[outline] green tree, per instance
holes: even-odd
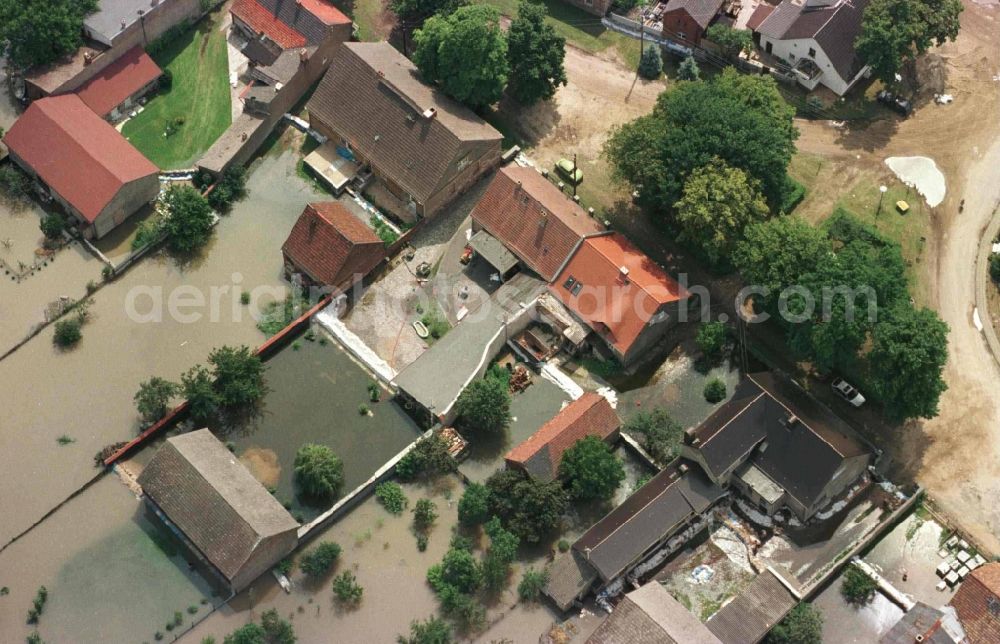
[[[680,424],[673,420],[665,409],[658,407],[650,411],[640,411],[629,416],[625,421],[622,428],[623,432],[637,438],[644,449],[661,465],[672,461],[678,454],[683,437],[683,429]]]
[[[544,536],[557,528],[568,505],[566,494],[559,481],[544,483],[529,479],[523,473],[513,470],[500,470],[492,475],[485,484],[490,491],[490,515],[498,516],[506,527],[523,541],[529,543],[538,543]]]
[[[625,472],[621,461],[612,451],[605,442],[596,436],[588,436],[579,440],[563,454],[559,468],[559,475],[571,497],[582,501],[610,499],[625,477]]]
[[[209,356],[209,362],[212,366],[215,385],[221,404],[226,407],[236,407],[250,405],[256,402],[268,391],[264,378],[264,365],[262,360],[246,346],[236,347],[224,346],[213,351]]]
[[[848,602],[858,604],[864,604],[871,600],[877,588],[877,583],[858,566],[852,563],[845,568],[842,578],[841,593]]]
[[[796,217],[783,216],[766,221],[752,224],[744,230],[743,239],[737,244],[733,256],[733,262],[748,284],[762,287],[767,293],[764,298],[767,303],[776,303],[780,291],[799,282],[800,278],[832,257],[831,243],[821,230]]]
[[[697,83],[683,83],[661,94],[652,113],[614,129],[604,147],[604,153],[610,161],[616,177],[629,183],[638,190],[641,203],[667,212],[681,196],[684,184],[691,172],[718,158],[758,180],[770,206],[776,210],[787,187],[786,172],[798,133],[793,123],[794,108],[787,104],[771,77],[744,75],[730,68],[711,80]]]
[[[224,638],[224,644],[267,644],[266,639],[266,633],[262,627],[255,623],[251,622],[235,630]]]
[[[744,29],[735,29],[728,25],[721,23],[717,23],[710,26],[707,31],[707,38],[721,47],[725,55],[731,58],[738,56],[742,52],[750,52],[753,48],[753,39],[751,31]]]
[[[427,20],[422,28],[414,33],[415,48],[413,61],[427,82],[439,84],[442,90],[451,97],[475,109],[493,104],[501,98],[508,77],[507,42],[500,25],[500,14],[495,8],[486,5],[463,6],[447,16],[437,15]]]
[[[357,581],[355,575],[349,571],[345,571],[334,579],[332,586],[335,597],[340,603],[345,604],[356,605],[360,603],[363,595],[363,589]]]
[[[436,520],[438,516],[436,504],[429,499],[419,499],[416,503],[413,512],[414,516],[413,520],[415,529],[419,532],[426,532]]]
[[[783,620],[772,629],[766,639],[767,644],[822,644],[823,613],[813,605],[802,601],[792,609]]]
[[[164,201],[167,214],[163,223],[164,230],[167,234],[170,246],[174,251],[186,253],[192,252],[206,243],[212,231],[213,215],[211,207],[206,199],[193,187],[185,185],[172,185],[165,194]]]
[[[0,42],[4,43],[9,62],[16,68],[23,69],[47,64],[75,51],[82,43],[82,24],[85,16],[97,10],[98,0],[0,0]]]
[[[662,72],[662,60],[661,53],[658,46],[654,45],[648,45],[643,49],[641,54],[638,68],[638,72],[641,77],[648,80],[655,80],[659,78]]]
[[[76,316],[71,315],[57,321],[54,328],[54,333],[53,340],[59,347],[68,348],[77,344],[82,338],[82,321]]]
[[[508,92],[523,105],[531,105],[539,101],[552,99],[559,85],[568,83],[563,64],[565,53],[565,39],[557,34],[552,26],[546,22],[548,11],[545,5],[535,0],[520,0],[517,16],[512,22],[508,31],[508,59],[510,70]]]
[[[692,55],[687,55],[678,67],[677,78],[683,81],[698,81],[700,78],[700,69],[696,61]]]
[[[154,423],[166,414],[168,405],[171,399],[179,393],[181,389],[179,385],[159,377],[153,377],[141,383],[134,397],[134,401],[141,418],[147,423]]]
[[[457,589],[463,593],[470,593],[478,589],[482,583],[482,571],[474,556],[468,550],[452,548],[444,556],[441,566],[441,581]]]
[[[458,517],[461,524],[468,527],[479,525],[486,522],[489,518],[490,500],[490,491],[486,486],[473,482],[468,485],[461,498],[458,505]]]
[[[703,393],[707,402],[714,404],[723,401],[727,394],[727,389],[725,384],[720,378],[713,378],[705,384]]]
[[[243,199],[246,195],[246,169],[242,166],[234,165],[224,171],[220,179],[216,184],[213,190],[208,194],[207,201],[212,208],[219,211],[226,211],[233,202]]]
[[[515,560],[520,540],[517,536],[503,527],[499,517],[494,517],[485,526],[485,531],[491,540],[482,564],[483,585],[491,592],[499,592],[505,588],[510,574],[511,564]]]
[[[717,321],[712,322],[703,322],[699,328],[696,338],[696,343],[700,351],[708,358],[713,359],[717,358],[721,353],[726,343],[726,329],[724,323]]]
[[[408,504],[408,500],[401,486],[397,483],[389,481],[376,485],[375,490],[376,499],[381,503],[386,510],[395,515],[401,515]]]
[[[684,184],[682,197],[675,205],[676,219],[681,230],[680,239],[696,248],[714,267],[725,268],[729,266],[731,256],[747,225],[767,219],[769,212],[767,204],[759,190],[759,183],[751,178],[742,170],[732,167],[718,159],[713,159],[709,164],[693,170]]]
[[[456,408],[461,426],[475,432],[498,433],[504,431],[511,421],[510,408],[511,398],[507,385],[498,378],[484,378],[472,382],[461,393],[456,403]]]
[[[267,644],[294,644],[297,640],[291,623],[280,617],[276,609],[271,609],[264,611],[261,615],[261,624],[265,634]]]
[[[529,567],[524,573],[518,587],[518,595],[521,600],[529,602],[537,601],[542,591],[548,582],[548,573],[544,570],[536,570]]]
[[[891,308],[883,309],[874,328],[872,348],[868,356],[871,382],[889,417],[898,420],[916,417],[931,418],[937,415],[940,396],[947,388],[942,376],[947,357],[947,341],[948,327],[935,312],[927,308],[915,309],[908,303],[901,302]]]
[[[429,18],[436,15],[446,16],[461,7],[468,5],[468,0],[391,0],[390,5],[392,11],[410,27],[419,27]]]
[[[220,398],[216,391],[211,373],[204,366],[196,365],[181,376],[181,389],[188,405],[188,410],[191,418],[197,422],[203,422],[213,417],[216,413],[220,404]]]
[[[30,193],[32,185],[31,179],[22,171],[16,166],[12,164],[0,165],[0,194],[9,200],[16,203],[24,203],[30,201]]]
[[[402,481],[411,481],[423,476],[433,476],[450,473],[457,471],[457,464],[448,451],[448,443],[439,432],[434,432],[429,436],[418,441],[414,448],[401,458],[396,467],[396,473]]]
[[[314,578],[318,578],[323,576],[329,572],[339,557],[342,551],[340,545],[331,541],[326,541],[321,543],[314,549],[304,554],[301,558],[299,564],[301,571],[309,577]]]
[[[896,74],[933,46],[938,46],[949,40],[954,41],[957,37],[960,27],[960,17],[963,7],[960,0],[872,0],[863,13],[861,30],[855,42],[855,51],[871,67],[876,77],[888,84],[894,83]]]
[[[305,444],[297,451],[294,463],[295,479],[305,494],[316,498],[327,499],[334,496],[343,483],[343,465],[341,460],[328,446],[315,444]]]
[[[51,213],[44,216],[40,222],[40,228],[47,240],[57,240],[61,238],[66,226],[66,221],[59,213]]]
[[[410,636],[397,635],[397,644],[452,644],[451,628],[445,621],[434,616],[430,616],[425,621],[410,621]]]

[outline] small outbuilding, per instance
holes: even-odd
[[[138,100],[156,88],[163,72],[160,68],[144,50],[137,46],[127,52],[80,87],[76,92],[87,106],[100,116],[114,122],[121,120]]]
[[[298,543],[298,524],[282,506],[207,428],[166,439],[138,478],[146,500],[153,510],[199,559],[205,562],[234,593],[239,592],[293,551]]]
[[[722,644],[718,638],[686,608],[670,595],[663,585],[654,580],[627,594],[588,640],[586,644]]]

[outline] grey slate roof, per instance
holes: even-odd
[[[804,0],[784,0],[761,24],[756,31],[775,40],[815,39],[831,61],[838,74],[846,81],[852,80],[865,65],[856,54],[854,43],[861,30],[862,15],[870,0],[840,0],[827,7],[810,8],[805,6]]]
[[[700,25],[703,29],[707,29],[724,4],[724,0],[669,0],[664,10],[664,14],[679,9],[685,10],[691,18]]]
[[[711,482],[698,467],[690,467],[683,473],[677,464],[663,470],[593,526],[573,545],[601,575],[605,581],[610,581],[645,554],[647,550],[679,528],[690,519],[706,510],[725,493]]]
[[[354,148],[418,201],[425,202],[447,184],[463,169],[462,160],[477,161],[486,150],[476,152],[474,148],[485,143],[493,145],[502,140],[502,135],[470,110],[424,82],[413,64],[390,44],[349,42],[339,46],[333,56],[328,70],[308,105],[310,115],[349,140]],[[433,108],[434,112],[429,118],[423,115]]]
[[[548,579],[543,593],[553,601],[559,609],[564,611],[568,610],[575,600],[585,594],[598,578],[597,572],[589,565],[581,554],[573,549],[568,552],[559,554],[547,568]]]
[[[281,505],[207,428],[168,438],[140,475],[138,481],[144,492],[168,518],[223,575],[232,580],[240,570],[263,539],[298,529],[298,524]]]
[[[799,601],[774,574],[770,568],[756,577],[752,583],[708,620],[706,626],[724,644],[754,644],[760,641]]]
[[[138,21],[140,8],[146,14],[161,9],[163,5],[171,4],[177,0],[161,0],[155,6],[148,0],[99,0],[97,11],[84,18],[84,26],[93,32],[102,35],[111,40],[124,30],[121,23],[123,19],[126,24],[126,28],[133,23]]]
[[[625,597],[588,640],[586,644],[720,644],[719,640],[657,581],[653,581],[629,593]]]

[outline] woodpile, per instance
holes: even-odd
[[[517,365],[511,374],[509,385],[509,389],[511,393],[518,393],[525,390],[532,382],[531,375],[527,368],[522,365]]]

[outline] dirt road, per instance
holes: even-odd
[[[864,169],[882,169],[885,157],[901,155],[931,156],[945,174],[948,185],[947,199],[934,211],[924,256],[921,292],[951,328],[946,379],[950,388],[941,399],[940,416],[928,422],[912,422],[899,429],[891,449],[899,471],[922,483],[950,516],[984,546],[1000,554],[1000,508],[997,504],[1000,482],[1000,369],[972,321],[975,298],[975,259],[980,240],[1000,195],[1000,85],[993,77],[1000,72],[1000,8],[967,2],[958,43],[950,43],[934,53],[944,61],[944,89],[955,97],[954,105],[936,106],[929,96],[921,96],[918,111],[909,119],[880,121],[862,129],[838,128],[827,122],[801,122],[799,148],[830,160],[831,181],[823,182],[834,192],[841,181]],[[958,209],[961,199],[966,201],[962,214]]]

